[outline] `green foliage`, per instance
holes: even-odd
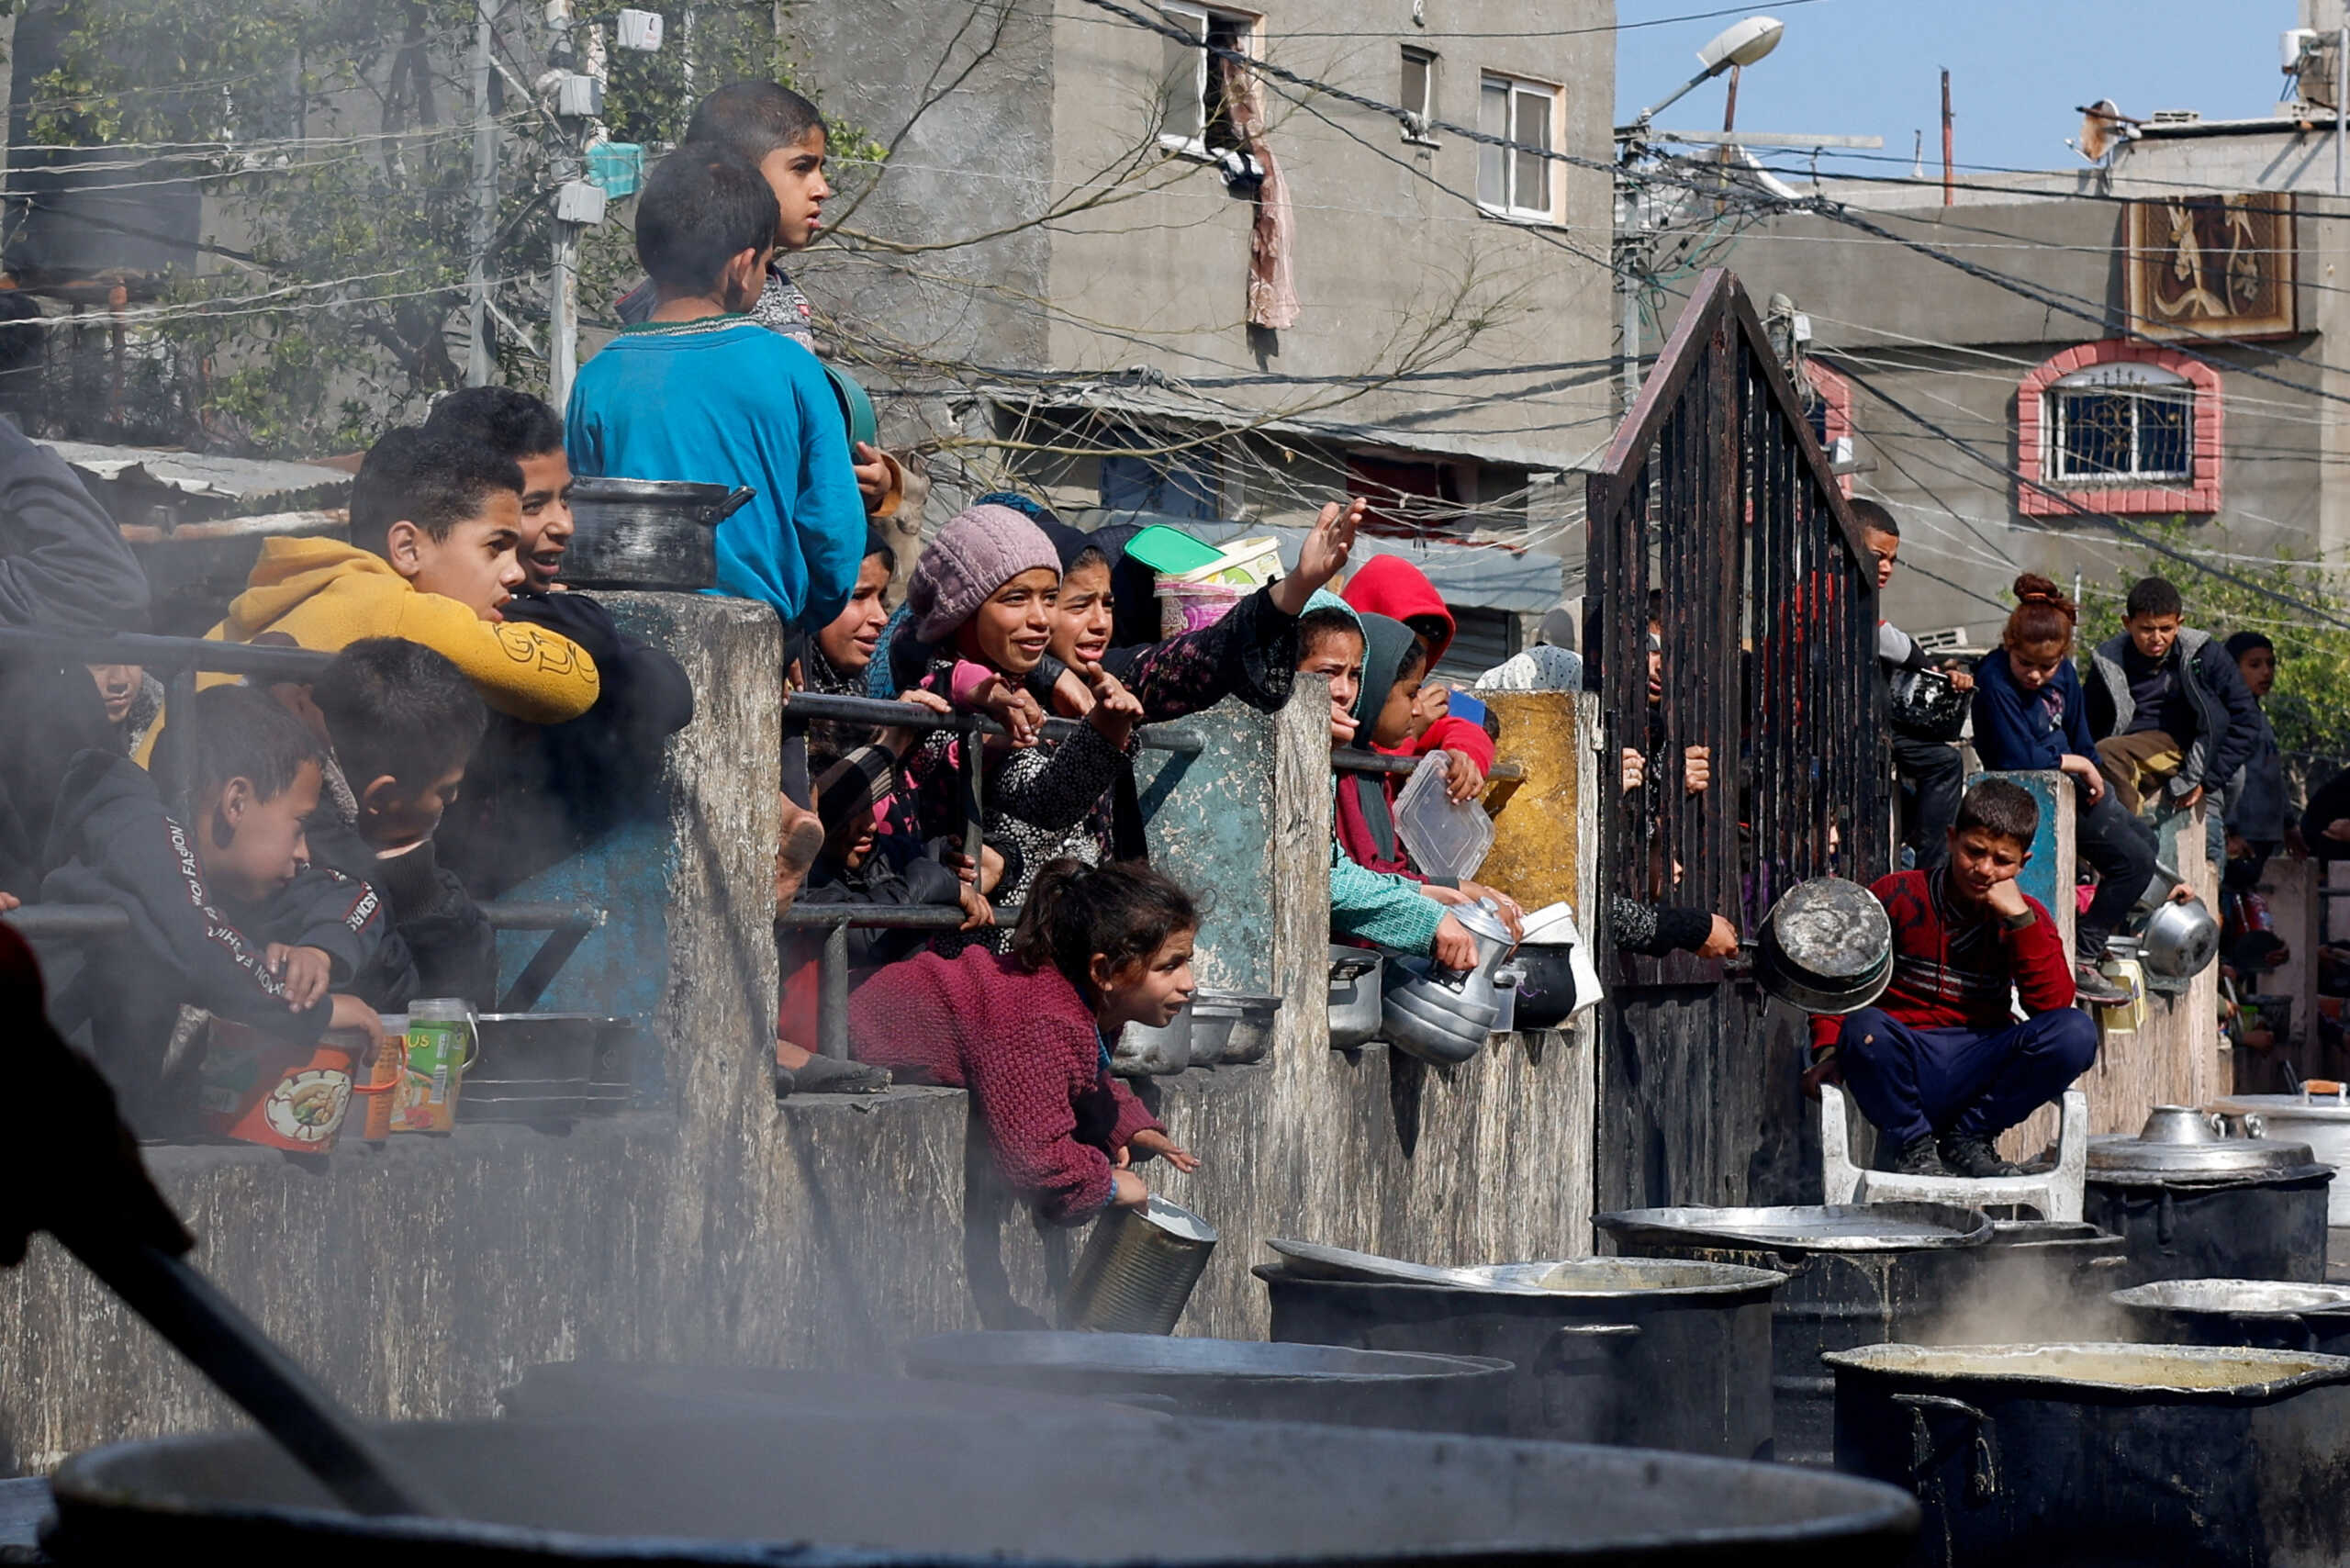
[[[2278,650],[2277,680],[2265,706],[2283,751],[2350,756],[2350,632],[2328,625],[2278,599],[2295,600],[2339,614],[2350,601],[2344,572],[2308,557],[2286,554],[2270,561],[2213,558],[2210,564],[2252,587],[2245,587],[2150,550],[2137,552],[2109,584],[2085,584],[2084,638],[2090,645],[2121,633],[2123,602],[2130,586],[2143,576],[2162,576],[2177,586],[2186,603],[2188,623],[2221,637],[2244,629],[2269,635]],[[2253,549],[2222,528],[2174,519],[2140,525],[2163,543],[2199,557],[2249,556]]]
[[[69,0],[50,23],[55,66],[39,78],[28,108],[34,141],[73,145],[173,143],[140,179],[190,180],[207,194],[205,265],[164,282],[138,348],[151,402],[123,421],[148,435],[210,448],[288,455],[352,450],[462,379],[467,277],[476,207],[471,63],[475,0]],[[690,16],[672,7],[664,50],[650,55],[611,50],[605,118],[613,140],[659,145],[681,136],[697,92],[752,74],[790,80],[769,0],[699,0]],[[500,80],[488,105],[501,129],[494,241],[487,267],[499,308],[526,327],[532,348],[498,330],[498,379],[544,391],[551,196],[568,159],[551,116]],[[582,237],[580,317],[596,321],[635,274],[624,205]],[[509,0],[502,8],[500,57],[516,81],[534,82],[548,63],[538,0]],[[613,33],[620,0],[594,0],[578,7],[578,44],[596,22]]]

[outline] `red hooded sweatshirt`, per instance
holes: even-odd
[[[1443,629],[1432,639],[1428,662],[1431,669],[1442,657],[1455,636],[1455,617],[1423,573],[1407,560],[1398,555],[1377,555],[1365,562],[1348,580],[1340,597],[1353,609],[1410,623],[1416,616],[1439,619]],[[1495,745],[1481,726],[1448,713],[1415,741],[1399,747],[1374,747],[1390,755],[1424,756],[1438,750],[1459,751],[1469,756],[1482,772],[1490,772],[1495,757]]]

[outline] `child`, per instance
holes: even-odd
[[[722,86],[700,101],[688,125],[685,144],[697,150],[722,150],[758,169],[778,200],[779,218],[776,238],[777,252],[796,255],[811,247],[822,225],[822,205],[833,194],[824,174],[829,137],[820,111],[809,99],[773,82],[750,80]],[[777,260],[771,258],[750,319],[817,353],[811,304]],[[897,459],[861,441],[852,450],[853,469],[868,517],[895,517],[907,501],[907,476]],[[655,306],[657,293],[648,280],[617,304],[621,320],[633,323],[647,319]]]
[[[1358,611],[1383,615],[1407,624],[1418,643],[1424,668],[1432,671],[1454,640],[1456,626],[1451,611],[1423,573],[1402,556],[1383,555],[1368,560],[1348,583],[1342,597]],[[1391,755],[1424,756],[1441,751],[1450,757],[1448,791],[1456,802],[1472,799],[1481,792],[1496,754],[1493,744],[1478,726],[1460,719],[1438,717],[1418,739],[1399,745]]]
[[[588,651],[600,674],[600,692],[588,712],[560,724],[539,725],[499,715],[492,720],[466,775],[464,790],[440,834],[442,859],[477,896],[493,897],[576,852],[644,807],[660,771],[654,764],[665,738],[691,721],[695,697],[681,666],[667,653],[625,635],[597,599],[562,588],[557,580],[575,524],[568,502],[572,483],[561,420],[547,403],[517,389],[483,386],[441,398],[423,428],[427,436],[465,441],[514,463],[522,476],[520,534],[517,554],[526,579],[502,609],[506,621],[543,627]]]
[[[353,821],[331,820],[311,834],[315,862],[373,885],[384,894],[389,918],[417,968],[417,995],[460,996],[485,1012],[496,1004],[498,969],[495,933],[453,872],[437,864],[434,835],[466,777],[467,760],[488,722],[486,707],[452,661],[420,644],[392,639],[364,639],[340,652],[310,690],[357,811]]]
[[[522,475],[512,462],[471,443],[431,439],[414,429],[397,429],[378,441],[364,460],[352,489],[349,543],[320,537],[265,539],[246,588],[207,637],[243,644],[272,634],[303,647],[331,653],[365,637],[395,637],[423,644],[454,661],[490,708],[532,723],[552,723],[576,717],[595,703],[601,689],[598,666],[588,653],[561,635],[504,616],[503,610],[525,578],[517,556]]]
[[[1134,694],[1146,723],[1172,722],[1235,695],[1260,711],[1272,711],[1288,700],[1297,660],[1294,627],[1309,599],[1345,566],[1363,509],[1360,500],[1347,508],[1325,504],[1301,544],[1297,570],[1249,594],[1213,624],[1168,639],[1129,648],[1112,648],[1115,617],[1111,560],[1091,536],[1044,516],[1037,524],[1056,544],[1062,565],[1062,582],[1052,610],[1052,655],[1074,672],[1099,663]],[[1129,763],[1080,829],[1055,845],[1023,843],[1022,851],[1037,864],[1063,852],[1089,860],[1148,858],[1142,817]],[[1077,689],[1070,711],[1081,713],[1091,705],[1080,681],[1065,676],[1064,689]]]
[[[2038,809],[2028,791],[2009,780],[1985,779],[1965,793],[1951,831],[1944,867],[1899,872],[1880,879],[1872,888],[1891,919],[1895,949],[1892,983],[1878,1004],[1841,1017],[1815,1017],[1810,1025],[1816,1079],[1841,1073],[1863,1112],[1890,1142],[1897,1173],[1982,1179],[2020,1173],[1993,1148],[1997,1137],[2061,1094],[2095,1060],[2099,1036],[2096,1021],[2073,1006],[2076,991],[2060,935],[2047,910],[2015,885],[2038,826]],[[2021,1024],[2011,1021],[2011,995],[2027,1015]]]
[[[969,1090],[1002,1174],[1050,1224],[1079,1224],[1113,1206],[1140,1207],[1150,1194],[1128,1161],[1160,1155],[1186,1174],[1198,1166],[1110,1070],[1112,1043],[1127,1024],[1164,1027],[1189,1000],[1194,986],[1191,962],[1199,918],[1192,898],[1174,881],[1141,867],[1091,868],[1063,858],[1037,874],[1008,954],[971,948],[952,959],[928,953],[884,969],[850,998],[850,1036],[856,1055],[904,1079]]]
[[[1348,857],[1371,870],[1401,875],[1423,884],[1429,897],[1445,905],[1491,900],[1515,932],[1520,913],[1514,900],[1496,890],[1471,880],[1427,877],[1414,865],[1395,826],[1393,810],[1398,786],[1397,775],[1339,767],[1337,774],[1335,823],[1338,842]],[[1408,755],[1416,704],[1427,662],[1426,646],[1409,627],[1382,614],[1359,614],[1365,649],[1362,678],[1354,710],[1356,745],[1384,755]]]
[[[1898,781],[1915,793],[1915,805],[1908,813],[1908,834],[1918,868],[1930,869],[1941,864],[1964,786],[1964,764],[1954,744],[1888,727],[1888,740]],[[1855,498],[1849,503],[1867,548],[1875,555],[1879,600],[1892,580],[1901,543],[1898,523],[1889,510],[1874,501]],[[1889,684],[1915,678],[1930,666],[1924,648],[1888,621],[1879,620],[1877,641],[1878,659]],[[1957,691],[1971,690],[1974,677],[1962,671],[1948,675]]]
[[[2227,834],[2227,877],[2231,885],[2248,891],[2255,887],[2269,857],[2289,839],[2299,839],[2298,823],[2288,824],[2284,775],[2278,742],[2264,708],[2276,678],[2277,655],[2273,642],[2263,633],[2245,630],[2229,636],[2224,646],[2255,705],[2256,722],[2253,748],[2229,781],[2225,793],[2224,819]]]
[[[1016,690],[1027,682],[1047,654],[1051,632],[1050,605],[1058,586],[1059,557],[1052,543],[1027,518],[1002,507],[976,506],[952,519],[925,549],[909,584],[910,634],[923,650],[930,690],[951,694],[959,704],[975,701],[973,678]],[[1008,753],[990,745],[986,760],[984,838],[1005,860],[998,899],[1018,902],[1040,867],[1021,854],[1021,841],[1048,835],[1051,843],[1080,823],[1111,786],[1127,751],[1141,707],[1120,683],[1095,666],[1086,672],[1094,704],[1075,736]],[[943,731],[932,733],[908,758],[905,775],[923,840],[963,833],[965,793],[955,737]]]
[[[829,623],[849,599],[866,532],[840,409],[824,371],[805,346],[760,327],[743,314],[756,304],[773,252],[779,208],[757,170],[732,157],[683,149],[659,163],[639,200],[637,250],[660,296],[649,319],[626,329],[581,369],[565,419],[567,453],[576,473],[748,486],[755,498],[717,525],[718,590],[769,604],[788,629]]]
[[[156,724],[162,715],[165,694],[162,683],[134,664],[89,665],[107,721],[120,742],[123,752],[145,767],[151,758]]]
[[[2087,692],[2087,720],[2101,770],[2125,812],[2135,814],[2158,784],[2174,810],[2189,811],[2210,791],[2222,790],[2250,754],[2257,733],[2258,711],[2226,651],[2208,633],[2183,626],[2183,600],[2175,585],[2151,576],[2133,585],[2125,602],[2125,631],[2094,650]],[[2214,836],[2214,864],[2225,858],[2216,809],[2207,825]]]
[[[380,1040],[376,1007],[406,1000],[413,979],[378,896],[367,883],[309,864],[305,825],[319,812],[325,750],[302,722],[257,689],[228,685],[196,696],[186,800],[168,810],[151,776],[124,756],[85,751],[71,767],[53,833],[70,858],[42,882],[44,902],[115,905],[130,917],[128,937],[92,946],[81,970],[59,991],[53,1015],[67,1033],[89,1022],[96,1058],[142,1137],[184,1131],[192,1116],[195,1058],[170,1053],[183,1003],[306,1044],[330,1027],[358,1029]]]
[[[2151,831],[2119,806],[2093,758],[2083,689],[2071,658],[2077,610],[2049,579],[2027,572],[2013,585],[2019,602],[2003,630],[2002,645],[1978,661],[1972,703],[1975,745],[1985,768],[1995,771],[2058,769],[2073,777],[2078,806],[2076,829],[2076,851],[2098,875],[2096,895],[2076,924],[2074,988],[2084,1000],[2102,1006],[2127,1002],[2129,994],[2099,972],[2107,943],[2148,886],[2157,860]]]

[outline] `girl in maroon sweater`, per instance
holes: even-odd
[[[1046,865],[1033,885],[1006,955],[974,946],[951,958],[929,953],[882,969],[851,998],[851,1047],[858,1059],[886,1067],[900,1080],[967,1089],[974,1098],[1003,1177],[1051,1222],[1075,1225],[1113,1205],[1141,1206],[1149,1193],[1129,1164],[1135,1158],[1163,1154],[1179,1172],[1198,1165],[1110,1070],[1112,1039],[1129,1023],[1163,1027],[1191,998],[1197,909],[1191,896],[1174,881],[1136,864],[1092,867],[1065,857]]]

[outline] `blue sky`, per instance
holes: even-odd
[[[2078,132],[2076,106],[2106,96],[2125,113],[2143,117],[2158,108],[2194,108],[2213,118],[2266,114],[2283,93],[2276,35],[2299,22],[2295,0],[1762,0],[1754,12],[1778,16],[1787,29],[1775,53],[1743,74],[1737,124],[1754,130],[1882,135],[1894,165],[1855,161],[1852,172],[1907,172],[1916,130],[1925,131],[1928,170],[1939,173],[1939,70],[1953,70],[1958,162],[2040,168],[2077,166],[2079,160],[2063,142]],[[1624,121],[1695,73],[1695,50],[1745,11],[1718,17],[1621,29],[1617,39],[1617,120]],[[1667,128],[1719,129],[1724,89],[1718,81],[1697,89],[1660,118]],[[1618,0],[1618,26],[1716,10],[1729,0]]]

